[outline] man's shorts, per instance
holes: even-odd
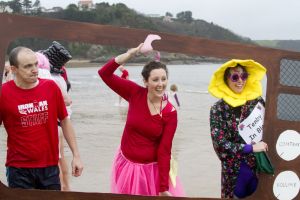
[[[35,189],[52,190],[61,190],[61,186],[59,176],[59,167],[57,166],[49,166],[51,167],[39,168],[25,168],[7,167],[6,169],[6,173],[8,185],[11,188]]]

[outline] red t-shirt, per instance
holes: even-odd
[[[106,84],[123,98],[129,102],[128,114],[126,124],[123,133],[121,144],[121,149],[126,158],[135,162],[143,163],[158,162],[160,186],[159,190],[160,192],[168,190],[169,186],[168,184],[169,178],[170,162],[172,142],[177,126],[177,114],[176,110],[172,111],[173,107],[169,101],[162,112],[162,118],[158,115],[151,115],[147,102],[147,96],[148,90],[129,80],[123,79],[113,74],[119,65],[112,59],[101,68],[98,72],[101,77]]]
[[[57,119],[62,120],[68,116],[61,92],[53,80],[39,79],[39,84],[35,87],[31,89],[22,89],[16,86],[15,81],[10,81],[4,84],[3,83],[0,100],[0,123],[3,123],[7,132],[7,153],[6,166],[29,168],[37,168],[58,165],[58,132]]]

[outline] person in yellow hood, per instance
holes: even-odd
[[[240,60],[234,59],[225,63],[214,73],[209,85],[208,91],[212,95],[220,99],[211,107],[210,114],[210,122],[211,136],[214,149],[221,162],[221,198],[243,198],[252,194],[256,189],[258,182],[256,171],[256,162],[254,152],[267,151],[268,147],[266,143],[262,141],[255,144],[247,144],[240,135],[238,127],[239,123],[244,120],[250,115],[254,108],[259,102],[264,106],[265,103],[262,97],[262,90],[261,81],[267,70],[260,64],[252,60]]]

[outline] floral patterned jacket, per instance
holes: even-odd
[[[255,173],[256,161],[253,153],[249,153],[247,154],[243,153],[243,148],[245,143],[241,137],[238,132],[238,123],[248,117],[258,102],[260,102],[265,106],[264,100],[260,97],[253,100],[248,101],[243,105],[241,107],[241,115],[237,116],[232,107],[229,105],[222,99],[217,102],[211,107],[210,114],[210,120],[211,136],[213,144],[214,149],[221,162],[222,169],[221,172],[221,198],[233,198],[233,193],[238,174],[239,172],[240,164],[243,160]]]

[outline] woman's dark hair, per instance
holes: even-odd
[[[148,81],[149,75],[150,77],[150,72],[155,69],[164,69],[166,72],[167,78],[168,76],[168,70],[165,64],[164,64],[160,62],[154,61],[150,61],[150,62],[146,64],[143,68],[142,72],[141,73],[144,79],[144,80]]]
[[[247,71],[245,67],[246,66],[243,66],[239,64],[238,64],[234,67],[229,67],[225,70],[224,75],[223,79],[224,77],[224,81],[227,85],[227,78],[229,77],[230,73],[230,69],[232,69],[238,67],[242,68],[244,73],[245,71],[247,74]]]

